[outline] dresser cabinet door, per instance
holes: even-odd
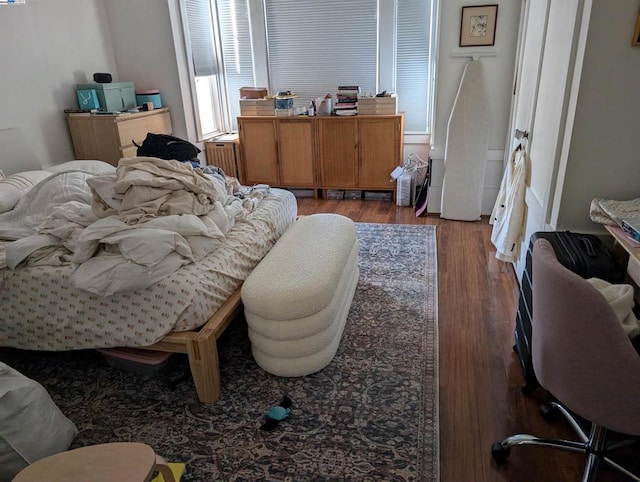
[[[278,173],[278,155],[276,129],[276,121],[272,118],[261,119],[257,118],[239,118],[238,120],[244,179],[243,184],[250,185],[264,183],[276,186],[280,184]]]
[[[320,182],[322,188],[354,188],[358,186],[358,140],[357,123],[354,118],[329,117],[325,119],[318,118],[319,156]]]
[[[389,181],[391,171],[402,163],[401,155],[402,151],[401,128],[401,121],[399,117],[387,118],[371,118],[359,119],[359,134],[360,138],[359,147],[360,160],[359,171],[359,187],[366,189],[383,189],[387,190],[393,188]]]
[[[280,182],[283,186],[298,187],[315,187],[314,150],[315,140],[311,120],[307,119],[279,119],[278,124],[278,141]]]

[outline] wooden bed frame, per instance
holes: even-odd
[[[241,287],[238,287],[234,293],[230,296],[204,326],[196,331],[172,332],[167,335],[160,341],[153,345],[137,348],[142,349],[187,354],[192,375],[199,400],[204,403],[214,403],[219,399],[221,392],[221,385],[217,344],[217,340],[239,312],[242,306],[240,294]]]
[[[240,311],[242,307],[241,294],[241,285],[234,292],[221,306],[218,310],[207,322],[203,327],[196,331],[171,332],[156,344],[144,347],[135,347],[141,349],[187,354],[192,375],[199,400],[203,403],[215,403],[221,395],[221,385],[217,344],[217,340],[222,334]],[[298,215],[296,219],[304,216]]]

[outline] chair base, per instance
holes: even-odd
[[[575,441],[559,439],[549,439],[527,434],[520,434],[509,436],[501,442],[497,442],[492,445],[492,456],[498,462],[502,462],[509,457],[512,445],[534,445],[555,448],[587,454],[587,459],[583,476],[582,482],[594,482],[596,478],[596,472],[601,461],[635,481],[640,482],[640,476],[635,475],[609,458],[607,454],[611,451],[633,442],[627,440],[611,445],[607,445],[607,428],[592,424],[589,435],[584,431],[575,418],[564,406],[557,402],[551,402],[550,406],[561,413],[571,425],[581,441]]]

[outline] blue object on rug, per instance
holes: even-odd
[[[282,400],[278,406],[274,406],[269,409],[267,413],[267,417],[264,423],[260,427],[260,429],[268,431],[272,430],[278,426],[279,422],[283,420],[288,417],[291,411],[292,402],[290,398],[285,395]]]

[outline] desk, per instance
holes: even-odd
[[[622,229],[616,226],[605,225],[605,227],[609,233],[613,236],[617,246],[620,246],[629,256],[627,264],[627,273],[636,286],[640,286],[640,245],[629,238]]]
[[[156,455],[151,447],[142,443],[136,443],[120,442],[88,446],[64,452],[38,460],[24,469],[14,478],[12,482],[39,482],[43,481],[56,482],[111,482],[115,481],[144,482],[149,480],[154,470],[160,469],[166,481],[174,479],[170,474],[165,471],[169,469],[163,464],[156,465]]]

